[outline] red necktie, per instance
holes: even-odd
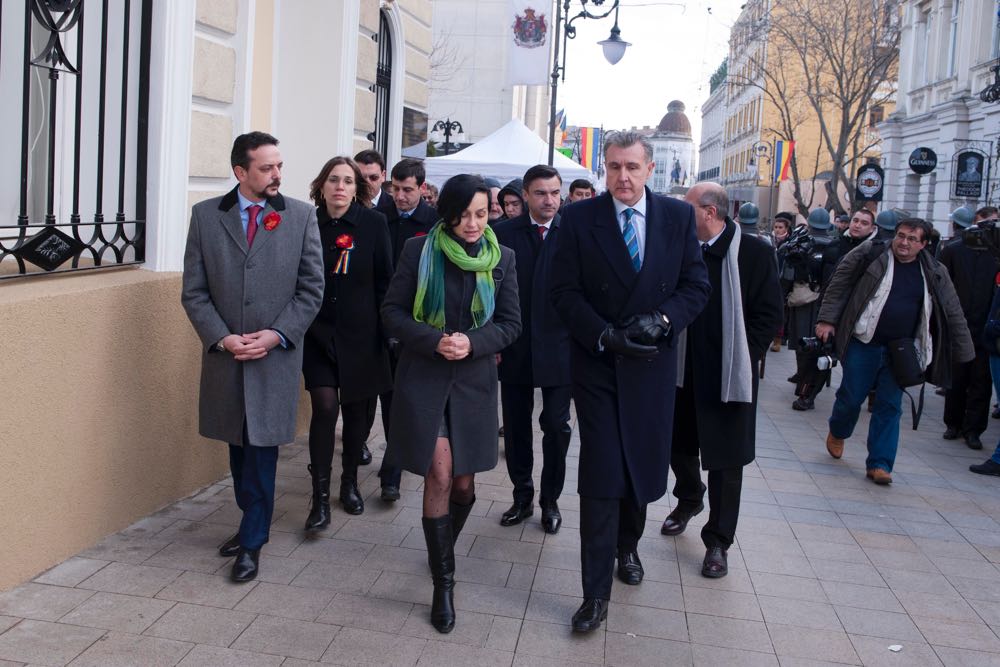
[[[545,226],[540,225],[536,225],[536,229],[537,229],[540,240],[544,241],[546,233],[547,230]]]
[[[247,236],[248,248],[252,246],[258,227],[257,219],[262,207],[256,204],[248,207],[248,215]]]

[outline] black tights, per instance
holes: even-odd
[[[323,386],[310,389],[312,408],[309,435],[310,462],[316,470],[325,471],[331,468],[334,451],[336,425],[341,406],[339,402],[337,388]],[[343,404],[343,444],[342,461],[344,473],[349,476],[356,473],[367,426],[368,400]]]
[[[450,442],[447,438],[438,437],[430,468],[425,476],[423,503],[423,516],[427,518],[443,517],[449,513],[449,502],[461,505],[469,505],[475,497],[474,473],[452,477],[452,456]]]

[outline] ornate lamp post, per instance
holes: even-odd
[[[770,168],[769,196],[768,219],[768,225],[773,224],[773,211],[775,195],[774,188],[775,183],[774,172],[774,165],[773,161],[774,151],[772,144],[761,141],[757,141],[751,147],[751,156],[749,162],[750,166],[755,166],[762,160],[766,160]],[[755,185],[759,178],[759,169],[755,169]]]
[[[560,77],[565,78],[567,39],[573,39],[576,35],[576,29],[573,23],[578,19],[604,19],[614,12],[615,22],[607,39],[598,42],[602,47],[605,58],[610,64],[615,65],[620,61],[630,43],[621,39],[618,24],[618,12],[620,0],[613,0],[609,8],[602,13],[591,13],[588,8],[588,4],[592,4],[595,8],[600,8],[608,0],[580,0],[581,10],[573,16],[569,16],[572,0],[556,1],[557,8],[555,42],[551,83],[549,131],[548,164],[552,166],[555,148],[555,119],[557,111],[557,88]],[[560,63],[560,29],[563,36],[562,59]]]
[[[432,128],[432,132],[442,132],[444,137],[444,142],[443,147],[445,155],[449,155],[452,146],[450,139],[453,133],[461,135],[464,131],[460,122],[448,119],[437,121]]]

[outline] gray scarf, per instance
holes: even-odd
[[[721,399],[722,403],[752,403],[752,367],[746,334],[742,301],[738,258],[741,236],[739,225],[734,225],[735,231],[722,266],[720,288],[722,304],[722,332],[723,346],[722,353]],[[685,373],[687,329],[678,336],[678,362],[677,387],[682,387]]]

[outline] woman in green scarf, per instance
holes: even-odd
[[[423,525],[434,586],[431,620],[438,632],[449,633],[456,624],[452,598],[454,583],[454,545],[475,501],[474,473],[494,469],[498,459],[498,409],[496,355],[519,336],[521,324],[513,250],[500,246],[487,224],[492,194],[481,177],[462,174],[449,179],[439,192],[438,209],[441,219],[427,235],[407,240],[381,308],[386,336],[400,339],[402,349],[396,374],[386,461],[424,478]]]

